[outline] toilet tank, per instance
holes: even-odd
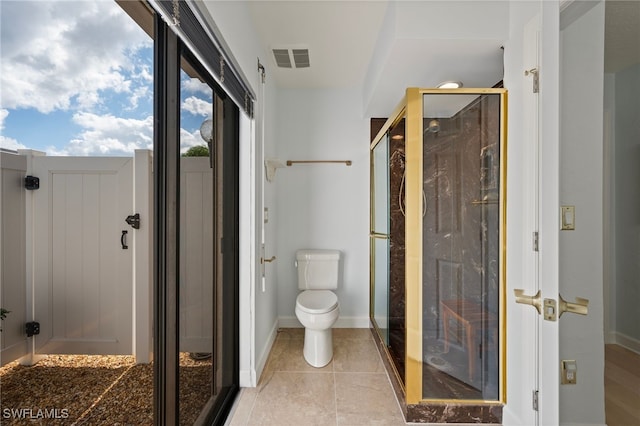
[[[337,289],[339,276],[339,264],[341,253],[339,250],[333,250],[307,249],[296,251],[296,263],[298,274],[298,286],[300,290],[332,290]]]

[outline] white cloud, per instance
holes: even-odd
[[[48,154],[54,156],[67,156],[71,155],[80,156],[132,156],[135,149],[153,149],[153,116],[142,119],[122,118],[108,114],[102,115],[85,112],[73,114],[73,122],[84,129],[63,148],[47,147]],[[190,147],[204,144],[198,130],[191,132],[184,129],[180,129],[181,152],[185,152]]]
[[[180,151],[183,153],[187,151],[191,147],[201,145],[206,145],[205,141],[200,136],[199,130],[193,131],[195,132],[190,132],[184,129],[180,129]]]
[[[9,150],[25,149],[26,146],[20,143],[15,139],[7,137],[1,134],[4,129],[4,121],[9,114],[9,111],[5,109],[0,109],[0,148],[11,149]]]
[[[213,108],[212,103],[201,99],[194,96],[192,96],[185,99],[181,107],[192,114],[206,117],[210,117],[212,114],[212,110]]]
[[[151,116],[141,119],[115,117],[111,114],[101,115],[85,112],[73,114],[73,122],[85,129],[63,148],[50,147],[46,150],[52,155],[76,155],[83,156],[132,155],[135,149],[153,149],[153,117]]]
[[[0,1],[0,37],[2,44],[0,71],[0,84],[2,88],[2,108],[34,108],[44,114],[55,110],[67,110],[73,107],[92,108],[100,103],[100,91],[113,90],[118,93],[130,93],[143,84],[148,84],[149,70],[131,58],[139,48],[152,46],[152,40],[112,1],[91,2],[61,1],[33,2]]]
[[[212,97],[212,89],[205,83],[196,78],[188,78],[182,80],[182,89],[187,92],[192,93],[202,93]]]

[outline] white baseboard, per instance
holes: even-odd
[[[240,387],[256,387],[259,379],[266,365],[267,360],[276,338],[278,329],[278,321],[277,318],[270,332],[266,343],[259,357],[256,361],[255,369],[240,370],[239,375],[239,383]]]
[[[271,329],[266,343],[256,363],[256,381],[259,379],[265,367],[270,353],[276,339],[279,326],[279,321],[280,320],[276,319]]]
[[[562,423],[559,425],[564,426],[608,426],[604,423]]]
[[[256,386],[255,375],[255,370],[248,369],[250,370],[240,370],[239,375],[239,386],[243,388],[246,387],[254,387]]]
[[[631,337],[626,335],[619,332],[612,332],[609,334],[613,336],[614,343],[624,347],[632,351],[640,354],[640,340]]]
[[[337,321],[333,328],[370,328],[370,322],[369,317],[344,317],[340,316]],[[295,316],[291,317],[278,317],[278,326],[281,328],[304,328]]]

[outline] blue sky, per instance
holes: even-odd
[[[134,149],[152,148],[153,102],[153,42],[120,8],[113,0],[71,1],[13,1],[1,0],[0,5],[0,147],[11,149],[29,148],[44,151],[49,155],[131,155]],[[211,90],[205,85],[182,74],[181,143],[184,151],[190,146],[203,144],[198,131],[200,125],[211,113]]]

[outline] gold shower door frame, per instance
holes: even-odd
[[[405,343],[406,347],[405,372],[394,372],[404,377],[406,404],[417,404],[425,402],[468,404],[504,404],[506,400],[506,327],[505,319],[506,259],[506,197],[507,119],[507,90],[491,88],[440,89],[408,88],[404,97],[391,116],[377,134],[370,146],[372,173],[373,180],[373,150],[395,123],[405,117],[405,152],[406,158],[405,177],[405,295],[406,307],[405,316],[406,334]],[[499,322],[498,326],[499,334],[499,382],[498,400],[457,400],[423,399],[423,319],[422,315],[423,287],[423,219],[422,215],[423,203],[422,195],[423,191],[423,96],[427,95],[460,94],[475,95],[496,94],[500,96],[500,139],[499,162],[500,166],[499,217]],[[373,182],[371,183],[371,228],[373,228],[374,213]],[[372,256],[371,261],[371,295],[373,299],[375,282]],[[375,230],[371,229],[372,248],[374,238],[389,237],[376,234]],[[376,329],[377,325],[373,319],[373,300],[370,315]]]

